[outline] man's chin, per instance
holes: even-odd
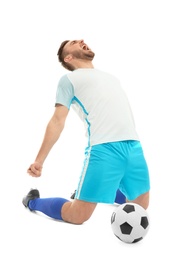
[[[91,51],[88,51],[88,53],[86,53],[86,57],[88,57],[88,59],[93,60],[93,59],[95,55],[95,53]]]

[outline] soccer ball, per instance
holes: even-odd
[[[135,243],[143,239],[146,234],[147,234],[149,227],[149,218],[147,213],[145,209],[139,205],[134,203],[125,203],[119,206],[118,206],[116,210],[112,213],[111,220],[111,224],[112,230],[115,236],[122,241],[126,243]]]

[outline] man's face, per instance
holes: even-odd
[[[86,60],[93,60],[93,59],[95,55],[93,51],[87,46],[88,45],[84,43],[84,40],[72,40],[74,41],[69,41],[65,46],[64,48],[67,53],[72,55],[74,58]]]

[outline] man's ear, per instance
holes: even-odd
[[[72,60],[73,56],[70,54],[68,54],[64,59],[65,62],[68,63]]]

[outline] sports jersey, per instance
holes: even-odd
[[[72,107],[76,112],[84,123],[86,130],[86,134],[88,138],[88,145],[91,146],[93,145],[111,142],[129,140],[139,140],[139,138],[135,128],[134,118],[126,95],[120,84],[119,80],[111,74],[92,68],[80,68],[63,76],[59,81],[56,94],[56,104],[61,104],[65,106],[69,109]]]

